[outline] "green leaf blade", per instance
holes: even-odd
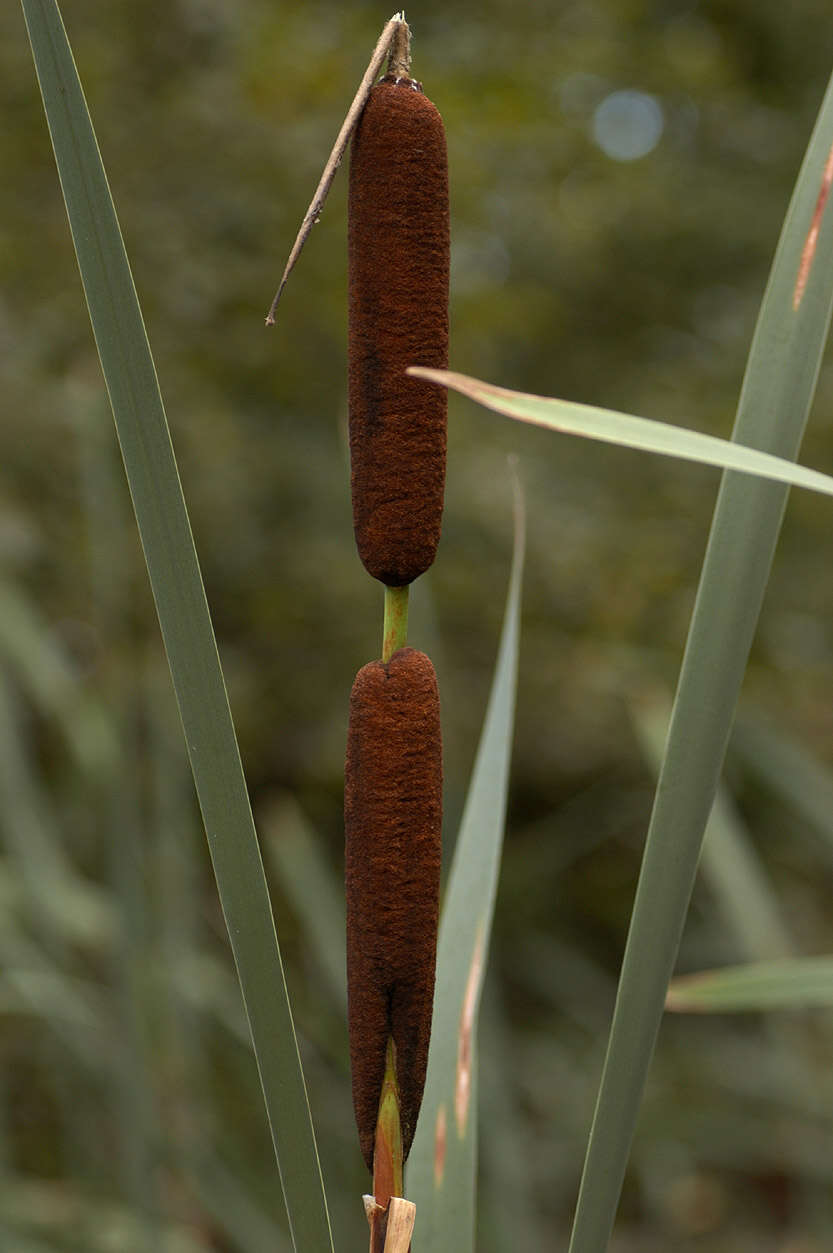
[[[475,1193],[477,1150],[477,1029],[479,1005],[495,899],[504,828],[515,701],[520,621],[520,600],[524,547],[524,521],[518,504],[514,554],[502,634],[489,703],[456,846],[440,924],[433,1024],[427,1078],[421,1113],[407,1167],[406,1192],[417,1208],[413,1243],[417,1253],[467,1253],[475,1248]]]
[[[727,471],[723,476],[689,633],[648,834],[570,1244],[570,1253],[604,1253],[612,1230],[636,1122],[692,890],[706,824],[714,800],[733,718],[771,567],[789,489]],[[806,154],[780,238],[751,347],[732,440],[791,460],[797,456],[814,392],[833,302],[833,216],[829,211],[820,221],[813,262],[797,307],[794,298],[833,143],[833,84],[831,80]]]
[[[670,984],[666,1001],[666,1009],[673,1012],[724,1013],[729,1012],[769,1012],[783,1010],[827,1009],[833,1006],[833,957],[825,955],[785,960],[749,963],[723,969],[676,977]]]
[[[333,1249],[321,1174],[269,897],[207,603],[155,370],[118,222],[93,129],[58,7],[53,0],[22,0],[25,16],[88,307],[115,422],[175,690],[220,895],[252,1035],[295,1248],[307,1252]]]
[[[570,401],[509,390],[456,372],[411,366],[407,373],[450,388],[497,413],[559,433],[579,436],[628,448],[757,476],[833,496],[833,477],[748,446],[666,423]]]

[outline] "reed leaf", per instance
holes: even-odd
[[[559,433],[575,435],[632,449],[742,472],[833,496],[833,478],[817,471],[793,464],[783,458],[755,448],[666,423],[574,402],[509,390],[456,372],[411,366],[409,373],[452,389],[497,413]]]
[[[93,129],[58,7],[53,0],[22,0],[25,16],[85,294],[115,422],[183,726],[221,900],[246,1007],[295,1247],[309,1253],[333,1248],[318,1157],[268,893],[214,635],[156,374],[118,222]]]
[[[520,420],[621,445],[725,467],[685,653],[640,876],[599,1095],[590,1136],[569,1253],[603,1253],[610,1237],[639,1109],[694,880],[706,824],[713,803],[740,688],[766,588],[790,483],[830,494],[833,480],[794,464],[813,397],[833,301],[833,219],[825,208],[833,175],[833,84],[828,87],[783,227],[749,356],[731,442],[598,408],[508,391],[452,372],[413,367],[411,373],[457,390],[487,407]]]
[[[624,958],[608,1048],[586,1157],[569,1253],[604,1253],[612,1229],[634,1130],[691,893],[707,820],[714,800],[739,693],[770,572],[788,492],[787,487],[728,472],[723,476],[689,633],[654,804]],[[831,79],[801,170],[780,238],[751,347],[732,440],[791,460],[797,456],[814,392],[833,302],[833,214],[824,211],[830,182],[833,141],[833,83]]]
[[[477,1030],[480,998],[489,942],[503,837],[516,689],[521,585],[525,536],[522,507],[518,490],[514,557],[499,652],[486,716],[453,859],[440,922],[432,1036],[423,1106],[407,1166],[406,1193],[417,1206],[413,1249],[434,1253],[466,1253],[474,1248],[477,1145]]]
[[[666,1009],[671,1011],[713,1013],[829,1008],[833,1006],[833,955],[750,963],[675,978],[670,984],[666,1000]]]

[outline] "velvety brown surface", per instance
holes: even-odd
[[[432,564],[440,537],[446,461],[446,393],[443,388],[410,378],[403,372],[409,364],[447,368],[448,354],[449,211],[446,145],[442,119],[434,106],[410,80],[382,81],[372,91],[352,141],[350,170],[348,220],[349,276],[349,395],[353,522],[360,557],[370,574],[391,586],[408,584]]]
[[[359,670],[351,694],[345,777],[345,802],[348,1000],[353,1099],[362,1152],[370,1170],[387,1041],[390,1035],[396,1044],[404,1151],[408,1155],[424,1088],[433,1000],[441,853],[442,757],[438,691],[434,669],[427,655],[407,647],[396,652],[387,665],[377,660]]]

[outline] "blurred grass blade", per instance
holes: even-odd
[[[489,409],[509,417],[561,433],[576,435],[629,448],[738,471],[815,491],[833,496],[833,477],[793,464],[775,455],[744,445],[669,424],[574,402],[508,390],[456,372],[413,367],[407,372],[457,391]]]
[[[738,813],[726,788],[722,786],[717,791],[706,829],[700,865],[701,874],[708,884],[736,946],[736,955],[750,962],[786,958],[792,955],[793,945],[772,884],[746,828]],[[649,704],[643,701],[632,712],[634,723],[647,758],[655,772],[660,769],[671,707],[658,697]]]
[[[346,972],[346,925],[343,881],[336,876],[331,864],[324,856],[321,845],[294,797],[287,793],[281,796],[269,807],[260,820],[266,858],[295,914],[304,938],[305,949],[313,955],[326,979],[333,1001],[343,1014],[346,1023],[347,1001]]]
[[[10,582],[0,579],[0,655],[35,707],[59,728],[71,756],[82,771],[97,778],[106,775],[114,766],[113,745],[108,713],[86,691],[36,604]]]
[[[211,1155],[199,1164],[194,1182],[202,1205],[221,1232],[227,1234],[232,1246],[250,1253],[260,1249],[269,1253],[282,1253],[290,1247],[284,1235],[218,1155]]]
[[[467,1253],[474,1248],[477,1111],[477,1019],[489,940],[503,836],[514,714],[519,634],[520,598],[524,545],[524,524],[520,489],[516,489],[516,528],[514,556],[501,641],[489,703],[455,851],[440,923],[432,1035],[423,1105],[407,1168],[406,1195],[417,1205],[413,1247],[419,1253]]]
[[[695,877],[703,835],[715,795],[734,713],[770,570],[788,492],[787,487],[728,472],[723,476],[689,633],[643,859],[601,1083],[588,1146],[569,1253],[604,1253],[613,1225],[637,1117]],[[789,459],[797,457],[828,331],[833,293],[833,211],[823,212],[829,188],[833,142],[833,79],[821,108],[782,231],[750,351],[732,439]]]
[[[120,231],[96,141],[58,8],[53,0],[22,0],[86,298],[113,412],[178,703],[220,895],[245,1002],[295,1246],[306,1253],[333,1248],[321,1175],[268,893],[206,599],[154,367]]]
[[[100,1196],[90,1188],[90,1195],[78,1189],[68,1202],[66,1184],[60,1180],[17,1170],[0,1181],[0,1214],[14,1235],[0,1245],[5,1253],[74,1253],[81,1248],[86,1253],[111,1253],[115,1249],[137,1252],[143,1234],[142,1220],[120,1201]],[[167,1253],[206,1253],[206,1243],[193,1224],[175,1217],[160,1230],[156,1248]]]
[[[713,1013],[794,1009],[833,1008],[833,955],[739,965],[713,971],[677,977],[671,982],[666,1000],[666,1008],[673,1011]]]
[[[511,1016],[502,1002],[499,978],[487,972],[481,1011],[482,1030],[479,1057],[479,1113],[482,1126],[494,1130],[480,1138],[477,1175],[482,1182],[478,1207],[481,1230],[489,1233],[489,1247],[496,1250],[546,1250],[550,1245],[552,1231],[539,1200],[535,1174],[529,1167],[529,1130],[523,1088],[526,1067],[517,1065],[517,1037],[510,1028]],[[506,1197],[512,1197],[511,1205],[506,1204]]]
[[[78,873],[64,850],[59,834],[60,826],[42,776],[35,774],[26,718],[16,705],[14,685],[5,682],[0,671],[0,797],[0,842],[5,848],[21,885],[25,886],[28,920],[41,940],[57,955],[73,955],[77,944],[109,949],[119,934],[120,920],[104,890]]]
[[[787,731],[776,727],[762,716],[740,720],[732,741],[733,746],[742,756],[746,764],[757,777],[762,787],[778,796],[784,804],[808,823],[822,840],[828,861],[833,850],[833,775],[829,767],[789,735]]]
[[[100,1033],[100,1015],[96,1014],[93,1007],[98,990],[94,985],[49,969],[36,970],[25,967],[18,967],[5,963],[0,976],[0,1016],[4,1017],[15,1014],[37,1016],[47,1021],[65,1042],[70,1031],[74,1039],[82,1036],[85,1055],[90,1056],[89,1040]],[[97,1074],[101,1061],[100,1056],[94,1063]]]
[[[794,947],[771,881],[733,801],[727,791],[722,788],[717,792],[705,834],[701,863],[701,870],[738,947],[738,955],[750,960],[769,960],[790,957]]]

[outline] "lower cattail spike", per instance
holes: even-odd
[[[403,1163],[410,1149],[424,1088],[433,1001],[441,851],[442,758],[438,692],[433,666],[426,655],[408,647],[397,650],[388,663],[372,662],[358,673],[351,692],[345,783],[348,1010],[354,1105],[362,1153],[371,1171],[390,1040],[394,1047],[401,1126]]]

